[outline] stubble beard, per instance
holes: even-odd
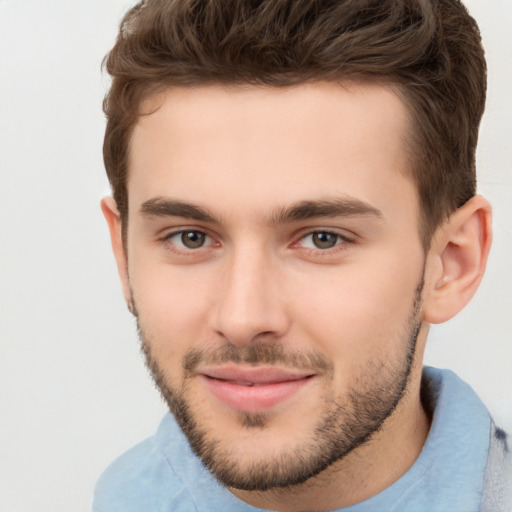
[[[192,449],[223,486],[246,491],[263,491],[294,486],[304,483],[370,440],[382,427],[385,421],[395,410],[406,393],[415,355],[417,340],[421,326],[420,310],[423,281],[417,287],[411,312],[401,333],[404,349],[401,360],[397,361],[369,360],[352,386],[348,391],[344,403],[333,398],[327,399],[323,415],[319,418],[312,434],[288,451],[282,453],[270,460],[254,462],[242,465],[229,447],[230,440],[212,438],[207,425],[201,425],[187,397],[187,381],[180,389],[169,385],[165,372],[151,350],[151,343],[137,319],[142,351],[148,368],[159,391],[189,442]],[[191,351],[184,356],[183,365],[186,371],[205,359],[209,362],[248,362],[252,364],[283,364],[287,366],[324,368],[326,375],[332,366],[321,354],[315,353],[304,355],[290,354],[280,344],[262,343],[243,347],[227,344],[208,355],[198,350]],[[265,430],[269,425],[269,416],[264,413],[239,412],[237,419],[241,428],[257,430]]]

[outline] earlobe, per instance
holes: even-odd
[[[128,274],[128,270],[127,257],[123,240],[122,222],[120,216],[115,200],[111,197],[104,197],[101,202],[101,208],[109,229],[112,247],[122,285],[123,289],[123,293],[129,309],[134,314]]]
[[[430,272],[428,289],[424,291],[423,318],[427,323],[441,323],[447,321],[461,311],[470,300],[478,288],[484,273],[492,240],[491,207],[487,200],[480,196],[475,196],[455,212],[451,216],[437,231],[434,237],[429,254]]]

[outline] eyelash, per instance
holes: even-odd
[[[192,253],[197,252],[201,249],[207,249],[216,245],[220,245],[216,240],[205,231],[191,228],[189,229],[181,229],[167,234],[158,240],[159,242],[167,244],[173,252],[181,255],[185,254],[192,255]],[[300,247],[306,238],[321,234],[335,237],[335,245],[326,248],[312,247],[303,247],[301,248],[309,254],[328,256],[347,249],[347,244],[352,244],[354,240],[341,233],[327,229],[316,229],[301,234],[296,241],[292,243],[290,247]],[[172,239],[179,236],[183,237],[184,233],[194,233],[205,237],[205,243],[196,248],[184,247],[181,241],[182,247],[179,247],[176,242],[172,242]],[[210,243],[206,242],[209,238]]]
[[[329,237],[334,237],[335,244],[331,247],[320,248],[320,247],[303,247],[303,249],[309,252],[326,256],[337,252],[346,249],[346,245],[352,242],[350,238],[335,231],[317,229],[303,234],[295,244],[299,245],[300,243],[304,244],[304,241],[309,237],[313,238],[316,235],[326,235]]]
[[[176,243],[172,242],[172,239],[181,235],[182,238],[185,233],[194,233],[204,235],[205,240],[209,239],[213,242],[213,238],[204,231],[197,229],[179,229],[181,230],[171,232],[160,239],[161,242],[169,244],[175,252],[180,253],[185,253],[194,252],[198,249],[204,248],[206,245],[202,245],[196,248],[184,247],[178,248]]]

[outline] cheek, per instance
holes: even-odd
[[[185,267],[179,268],[163,265],[143,264],[144,259],[140,258],[140,265],[133,265],[133,271],[130,275],[130,280],[141,326],[153,349],[155,356],[170,358],[178,357],[180,361],[185,351],[200,340],[205,339],[205,332],[206,326],[205,315],[208,310],[206,289],[209,289],[208,281],[201,275],[192,272]]]
[[[301,313],[295,313],[301,329],[320,344],[319,348],[350,373],[352,369],[362,365],[370,359],[389,358],[403,350],[403,341],[413,306],[417,286],[421,277],[421,264],[408,264],[404,261],[398,262],[396,257],[385,258],[383,254],[376,265],[355,265],[342,269],[333,269],[332,273],[319,279],[311,280],[302,288],[309,290],[306,297],[297,290],[294,294],[296,298],[295,306]]]

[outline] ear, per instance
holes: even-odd
[[[134,313],[133,303],[129,281],[128,272],[128,266],[127,257],[123,240],[122,225],[120,215],[115,200],[111,197],[104,197],[101,202],[101,208],[109,229],[112,248],[116,262],[123,289],[123,293],[129,310]]]
[[[491,207],[487,200],[480,196],[475,196],[453,214],[436,232],[433,238],[428,257],[427,278],[428,287],[425,291],[423,305],[423,319],[429,323],[441,323],[447,321],[461,311],[470,300],[478,288],[484,273],[492,240]]]

